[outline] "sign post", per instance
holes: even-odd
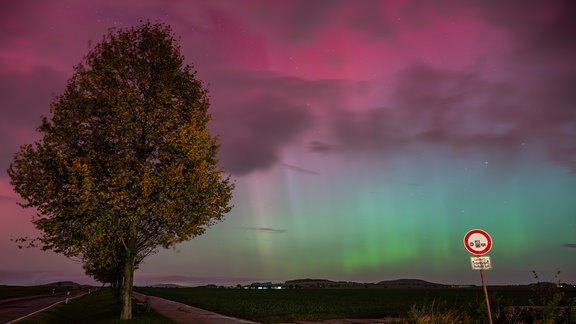
[[[492,240],[488,233],[480,229],[473,229],[466,233],[464,237],[464,244],[466,248],[470,253],[475,254],[471,258],[472,270],[480,270],[481,277],[489,321],[490,324],[493,324],[487,289],[484,276],[484,269],[489,270],[493,268],[489,256],[483,256],[492,248]]]

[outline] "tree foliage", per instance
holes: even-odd
[[[160,246],[166,248],[199,235],[230,211],[233,184],[217,165],[218,139],[207,130],[209,101],[207,90],[189,65],[185,65],[179,46],[169,26],[147,22],[129,29],[111,29],[75,68],[63,94],[55,98],[51,105],[51,118],[44,117],[38,130],[44,137],[35,143],[21,146],[8,170],[14,190],[27,201],[22,206],[36,209],[34,224],[42,232],[39,241],[43,248],[81,259],[88,270],[122,269],[126,289],[131,289],[133,269],[142,259]],[[129,318],[129,310],[123,309],[122,318]]]

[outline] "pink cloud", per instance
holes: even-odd
[[[313,142],[313,150],[325,152],[336,149],[380,153],[384,155],[405,153],[416,145],[428,145],[432,148],[448,148],[455,154],[487,151],[510,157],[528,152],[547,155],[549,159],[576,169],[576,143],[572,140],[576,123],[573,112],[568,107],[576,103],[576,95],[558,90],[562,86],[549,80],[543,81],[538,91],[527,93],[521,84],[500,83],[482,78],[479,73],[444,70],[417,63],[400,74],[395,85],[395,90],[383,106],[364,111],[342,111],[332,115],[334,143]],[[557,104],[549,105],[550,95],[555,93]]]
[[[412,1],[383,2],[313,1],[253,1],[242,3],[225,1],[171,2],[146,1],[142,3],[104,1],[97,3],[65,3],[49,5],[42,2],[11,4],[0,15],[3,45],[0,49],[0,93],[4,99],[2,106],[3,122],[24,127],[36,127],[39,116],[47,114],[52,93],[60,93],[72,68],[86,52],[89,41],[97,42],[108,27],[136,25],[140,19],[160,19],[169,22],[181,39],[183,53],[198,69],[200,78],[208,82],[213,98],[213,129],[223,136],[222,156],[225,164],[238,172],[248,172],[277,163],[280,150],[313,127],[329,125],[333,138],[310,138],[316,149],[347,148],[371,152],[375,149],[406,147],[407,143],[443,144],[459,152],[464,147],[487,147],[513,152],[523,143],[539,150],[555,161],[574,166],[574,146],[572,142],[574,96],[569,85],[574,82],[573,46],[566,28],[573,24],[569,14],[570,2],[556,1],[544,4],[532,1],[525,2],[526,14],[517,14],[517,5],[439,1],[433,5]],[[18,143],[30,142],[27,138],[10,137],[0,140],[0,147],[5,153],[0,161],[6,167]],[[24,10],[31,21],[24,25],[18,15]]]

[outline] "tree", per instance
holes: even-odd
[[[86,269],[121,271],[122,295],[121,319],[131,319],[131,293],[134,269],[143,258],[161,246],[166,248],[204,233],[207,228],[223,218],[233,208],[230,204],[234,185],[217,164],[218,136],[211,136],[207,128],[209,101],[207,90],[189,65],[185,65],[179,47],[170,27],[163,24],[146,22],[128,29],[111,29],[75,68],[63,94],[55,98],[51,105],[52,118],[43,117],[39,131],[44,135],[40,141],[20,147],[8,170],[14,190],[27,202],[21,206],[35,209],[34,224],[42,233],[36,240],[45,249],[83,260]]]

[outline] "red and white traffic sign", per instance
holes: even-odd
[[[464,237],[464,244],[467,250],[471,253],[475,255],[482,255],[488,253],[492,246],[492,240],[488,233],[480,229],[473,229],[466,233]]]

